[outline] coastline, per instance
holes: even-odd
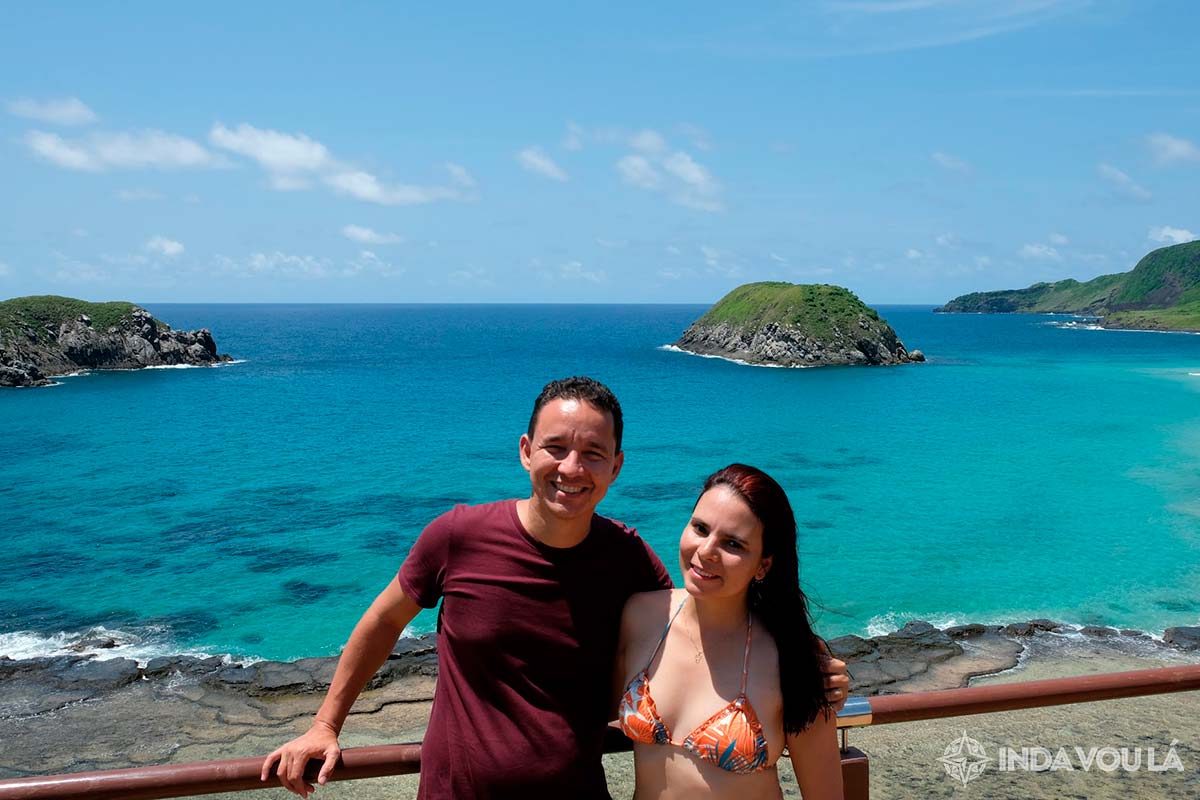
[[[334,657],[238,665],[216,657],[159,657],[141,666],[127,659],[98,660],[85,655],[21,660],[0,659],[0,778],[262,755],[306,729],[336,663]],[[1160,730],[1163,749],[1175,738],[1186,773],[1140,774],[1146,794],[1110,774],[1072,776],[1077,785],[1059,781],[1060,774],[989,774],[988,793],[1006,781],[1014,796],[1059,797],[1077,790],[1089,797],[1149,797],[1186,794],[1178,780],[1195,780],[1200,771],[1200,693],[1191,693],[851,730],[851,742],[871,755],[873,797],[951,796],[957,785],[945,776],[937,759],[947,744],[965,730],[994,750],[997,743],[1040,744],[1148,742]],[[1036,622],[1004,626],[959,626],[944,630],[919,622],[878,638],[843,637],[830,645],[848,659],[857,694],[923,690],[1200,662],[1200,650],[1189,651],[1138,632],[1081,633],[1076,630],[1051,631]],[[347,747],[414,741],[422,737],[436,680],[436,652],[432,635],[403,641],[354,707],[341,742]],[[321,797],[415,797],[415,775],[323,787]],[[614,798],[632,794],[632,756],[613,753],[604,759]],[[791,769],[781,763],[780,774],[786,791]]]

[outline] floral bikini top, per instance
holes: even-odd
[[[645,668],[630,681],[620,702],[619,723],[626,736],[636,743],[671,745],[683,748],[705,761],[730,772],[744,774],[757,772],[767,767],[768,747],[759,721],[746,695],[746,687],[751,638],[752,622],[748,624],[741,692],[735,699],[698,726],[681,742],[674,742],[651,697],[648,670],[664,641],[671,625],[686,601],[686,596],[668,622],[659,641]]]

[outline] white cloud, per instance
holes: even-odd
[[[718,273],[727,277],[738,277],[741,273],[736,254],[727,251],[723,251],[709,245],[701,245],[699,249],[706,265],[710,272]]]
[[[146,201],[156,201],[162,199],[162,195],[155,191],[142,188],[136,188],[132,189],[124,189],[117,192],[116,195],[117,199],[125,202]]]
[[[936,236],[935,239],[935,243],[940,246],[949,248],[958,246],[962,243],[960,239],[955,233],[944,233]]]
[[[924,254],[920,250],[913,248],[908,248],[905,253],[906,259],[911,260],[918,260],[923,258]]]
[[[663,164],[664,169],[680,180],[683,185],[680,191],[675,192],[673,198],[679,204],[705,211],[718,211],[722,207],[717,197],[720,188],[710,172],[702,165],[693,160],[689,154],[678,151],[666,158]]]
[[[64,168],[88,171],[100,171],[104,166],[85,148],[70,144],[57,135],[38,131],[30,131],[25,136],[25,143],[34,153],[44,159]]]
[[[583,149],[585,132],[581,126],[573,122],[567,122],[567,130],[561,142],[561,146],[564,150],[571,151],[578,151]]]
[[[1167,165],[1182,162],[1200,162],[1200,147],[1188,140],[1172,136],[1165,133],[1156,133],[1147,137],[1147,142],[1150,148],[1152,157],[1158,165]]]
[[[289,134],[267,129],[259,129],[244,123],[231,130],[220,123],[215,123],[209,133],[209,140],[215,146],[253,159],[269,172],[284,175],[318,171],[328,166],[331,161],[330,153],[324,145],[302,134]]]
[[[476,187],[476,181],[466,168],[459,164],[452,162],[448,162],[444,165],[450,176],[451,182],[465,189],[472,189]]]
[[[615,240],[602,237],[596,237],[595,239],[596,243],[602,247],[609,249],[622,249],[628,246],[629,242],[625,240]]]
[[[991,265],[992,261],[988,256],[976,256],[974,260],[976,265],[978,269],[983,269]]]
[[[944,169],[962,174],[971,174],[973,171],[971,164],[962,158],[939,151],[931,154],[932,160]]]
[[[347,224],[341,230],[342,234],[347,238],[360,243],[378,245],[399,243],[404,241],[403,237],[389,233],[379,233],[368,227],[351,224]]]
[[[373,175],[364,171],[345,171],[326,176],[325,182],[336,191],[369,202],[385,205],[414,205],[425,204],[444,199],[452,199],[460,196],[456,190],[445,187],[426,187],[404,184],[386,185],[382,183]]]
[[[652,190],[657,189],[661,183],[662,177],[655,168],[645,157],[637,155],[628,155],[621,158],[616,164],[618,172],[625,183],[641,188]]]
[[[1153,241],[1166,244],[1180,244],[1196,240],[1198,236],[1189,230],[1167,226],[1159,226],[1161,227],[1151,228],[1148,234],[1148,238]]]
[[[493,288],[495,284],[489,272],[485,269],[468,266],[461,269],[452,271],[447,274],[447,281],[453,285],[482,289]]]
[[[546,154],[539,147],[532,146],[524,149],[517,153],[516,158],[519,164],[528,171],[538,174],[556,181],[564,182],[570,179],[567,173]]]
[[[387,185],[373,174],[346,164],[336,159],[324,144],[303,134],[293,134],[259,128],[243,123],[232,129],[216,122],[210,132],[209,138],[213,145],[252,159],[268,173],[269,186],[278,191],[297,191],[310,188],[315,177],[338,193],[384,205],[415,205],[450,199],[466,200],[470,197],[462,191],[475,187],[475,181],[463,166],[449,162],[444,165],[454,186],[420,186],[400,183]]]
[[[362,250],[356,259],[351,261],[337,273],[344,277],[352,277],[364,273],[370,273],[385,277],[396,277],[405,273],[404,269],[380,258],[371,250]]]
[[[167,257],[174,257],[179,255],[184,252],[184,245],[179,242],[160,236],[154,236],[145,243],[144,248],[148,251]]]
[[[1152,194],[1123,171],[1111,165],[1103,163],[1098,165],[1097,170],[1099,175],[1112,186],[1118,195],[1125,198],[1141,202],[1152,200]]]
[[[647,154],[656,155],[664,152],[667,148],[667,144],[663,136],[655,130],[645,129],[635,133],[629,138],[628,145],[633,149]]]
[[[558,270],[557,277],[563,280],[584,280],[589,282],[598,284],[605,281],[607,276],[604,271],[598,270],[593,271],[585,269],[583,264],[578,261],[570,261],[561,265]]]
[[[682,255],[682,250],[678,247],[674,245],[669,245],[665,247],[665,252],[670,255],[677,256]]]
[[[1059,261],[1063,260],[1061,254],[1054,248],[1045,244],[1039,243],[1031,243],[1023,246],[1017,253],[1022,257],[1031,260]]]
[[[1057,246],[1064,246],[1069,244],[1069,238],[1060,233],[1052,233],[1047,237],[1050,243]]]
[[[252,254],[244,265],[244,271],[254,275],[271,275],[285,277],[322,278],[328,275],[330,265],[327,260],[305,255],[303,256],[274,251],[269,253],[261,252]]]
[[[131,133],[97,134],[82,140],[68,141],[57,135],[36,130],[26,133],[25,143],[37,155],[59,166],[70,169],[99,172],[111,168],[156,168],[163,169],[219,166],[221,161],[206,149],[192,140],[155,130],[140,131]]]
[[[4,262],[0,262],[0,278],[7,277],[11,275],[12,271],[10,267]]]
[[[709,151],[712,147],[710,138],[707,132],[701,127],[691,124],[685,124],[679,127],[680,132],[689,139],[693,147],[701,151]]]
[[[784,257],[777,254],[773,252],[769,253],[769,258],[774,261],[781,264],[787,264],[788,260]]]
[[[94,111],[76,97],[54,99],[39,102],[31,99],[20,99],[7,103],[7,110],[12,115],[41,122],[66,126],[84,125],[95,122],[98,118]]]

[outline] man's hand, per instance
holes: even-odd
[[[832,656],[826,646],[824,654],[819,655],[822,671],[824,675],[824,682],[826,698],[835,713],[843,708],[848,697],[850,683],[846,663]]]
[[[327,723],[317,720],[306,733],[275,750],[264,760],[260,777],[263,782],[267,781],[273,770],[275,763],[278,762],[277,774],[280,782],[285,788],[303,798],[315,790],[315,786],[304,781],[304,772],[309,760],[313,758],[323,758],[324,762],[320,770],[316,783],[321,786],[326,783],[340,756],[341,751],[335,730]]]

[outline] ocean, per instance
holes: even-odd
[[[167,653],[230,654],[239,659],[289,659],[338,653],[359,615],[396,571],[423,524],[453,505],[526,495],[529,487],[516,450],[535,395],[549,379],[586,373],[611,385],[626,410],[625,468],[599,510],[637,527],[679,579],[676,543],[704,475],[735,460],[763,467],[786,487],[800,522],[801,576],[823,635],[883,633],[909,620],[1006,622],[1037,617],[1150,631],[1200,623],[1200,336],[1094,330],[1067,317],[934,315],[929,307],[878,307],[908,347],[924,350],[928,363],[886,368],[769,369],[692,356],[666,348],[705,307],[686,305],[162,305],[148,308],[175,328],[207,327],[238,363],[220,367],[95,373],[60,379],[58,387],[0,391],[0,542],[0,654],[16,658],[93,648],[108,637],[121,646],[99,652],[143,659]],[[432,630],[435,616],[426,611],[410,626],[413,634]]]

